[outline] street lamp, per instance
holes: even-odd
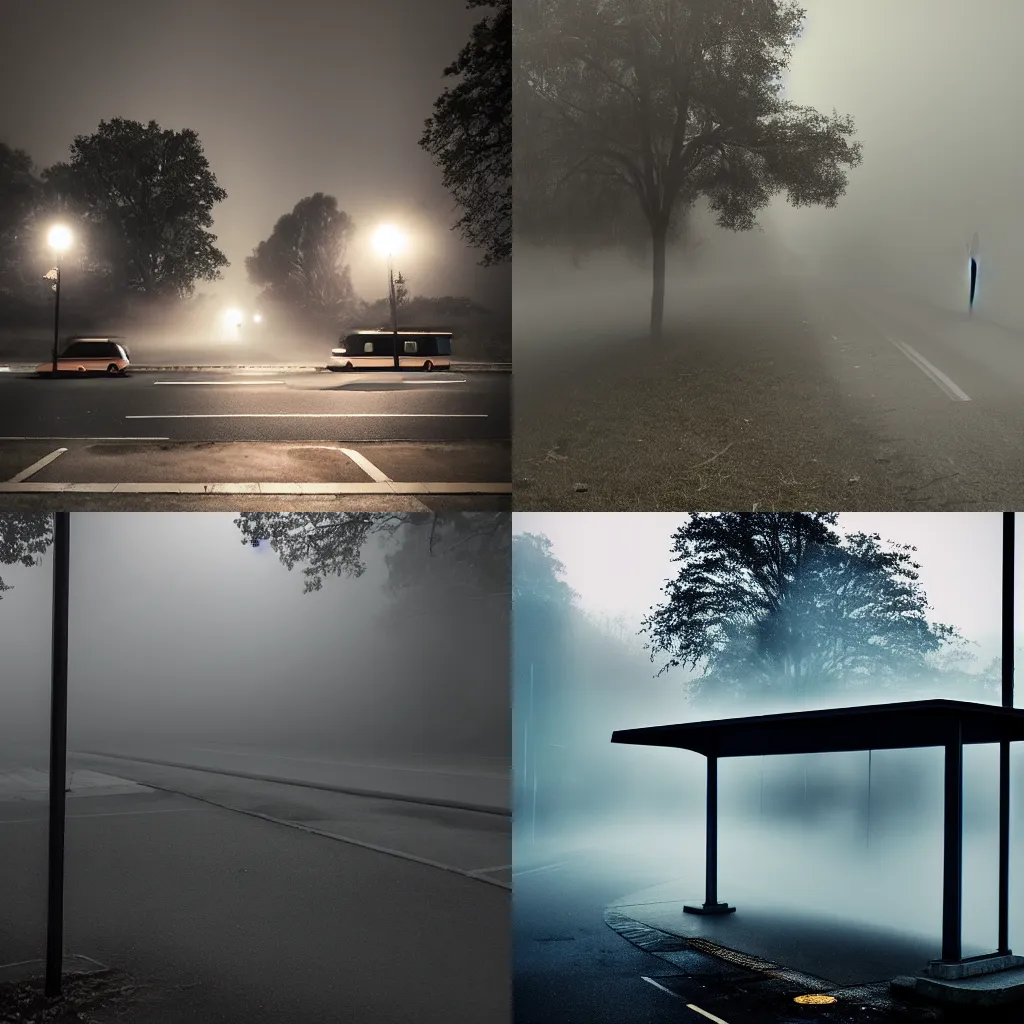
[[[54,290],[56,294],[55,303],[54,330],[54,336],[52,358],[52,372],[55,377],[57,373],[59,328],[60,274],[60,258],[62,254],[70,246],[72,238],[70,230],[65,226],[60,224],[52,226],[48,234],[48,244],[54,252],[56,257],[56,265],[53,272],[55,276]]]
[[[394,255],[402,251],[405,241],[404,235],[396,228],[390,225],[384,225],[379,227],[374,236],[374,246],[378,253],[387,257],[388,266],[389,300],[394,340],[394,366],[397,370],[400,364],[399,355],[397,310],[397,297],[395,286],[393,260]]]

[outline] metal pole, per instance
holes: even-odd
[[[871,791],[872,771],[872,752],[869,748],[868,755],[867,794],[867,802],[865,822],[865,847],[870,850]]]
[[[69,573],[69,512],[57,512],[55,516],[53,621],[52,626],[52,684],[49,784],[49,832],[48,889],[45,994],[50,997],[60,995],[63,952],[63,919],[66,763]]]
[[[393,341],[393,351],[394,367],[397,371],[400,367],[397,307],[397,298],[395,287],[393,269],[393,258],[389,253],[388,267],[389,265],[389,296],[392,319]]]
[[[1014,681],[1015,529],[1014,512],[1005,512],[1003,517],[1002,604],[1002,630],[1001,693],[1003,708],[1014,707]],[[1009,893],[1010,785],[1010,743],[1004,740],[1000,744],[999,829],[998,906],[998,952],[1009,953],[1009,932],[1008,915]]]
[[[59,318],[60,284],[61,280],[59,256],[56,265],[55,300],[54,333],[52,359],[52,372],[55,377],[57,372],[59,335]]]
[[[941,959],[945,962],[955,962],[961,960],[962,870],[962,794],[963,779],[962,770],[963,758],[961,724],[957,721],[955,738],[945,745],[944,849],[943,864],[942,952]]]

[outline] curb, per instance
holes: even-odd
[[[165,766],[267,782],[271,782],[307,788],[414,804],[449,808],[511,818],[511,809],[492,805],[394,794],[388,792],[341,786],[325,783],[317,783],[293,778],[246,772],[238,770],[206,767],[192,764],[92,751],[68,751],[74,754]]]
[[[56,483],[23,481],[19,482],[0,482],[0,494],[22,493],[204,494],[213,495],[236,494],[281,495],[362,495],[370,494],[414,496],[495,495],[511,495],[513,491],[512,483],[402,482],[328,483],[324,482],[282,483],[263,482],[225,483]]]
[[[172,372],[222,372],[246,370],[250,371],[297,372],[324,372],[332,369],[329,365],[323,364],[178,364],[171,365],[139,364],[129,366],[129,373]],[[512,373],[512,363],[481,362],[479,363],[452,363],[451,372],[485,372]],[[23,373],[34,373],[38,364],[9,363],[0,365],[0,372]],[[407,370],[398,372],[415,372]],[[390,372],[385,370],[375,372]]]

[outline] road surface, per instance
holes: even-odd
[[[39,495],[86,496],[85,508],[149,508],[154,495],[176,497],[183,508],[212,508],[209,497],[221,493],[276,499],[293,494],[329,496],[337,502],[368,500],[383,511],[421,510],[448,496],[471,508],[507,508],[510,486],[509,373],[424,374],[347,374],[284,371],[238,372],[138,372],[126,378],[50,379],[0,372],[0,505],[11,508],[38,509]]]
[[[0,437],[5,441],[24,438],[156,438],[177,441],[293,441],[328,440],[345,442],[507,440],[509,436],[510,375],[505,373],[420,373],[244,372],[135,372],[122,379],[102,377],[53,379],[20,373],[0,373]]]
[[[544,510],[787,508],[906,510],[996,510],[1024,503],[1024,335],[985,320],[983,309],[970,316],[885,290],[810,274],[766,274],[731,278],[726,273],[688,283],[671,282],[664,345],[654,350],[645,340],[597,330],[585,354],[568,343],[517,347],[515,508]],[[643,331],[642,310],[637,309],[637,335]]]
[[[91,1018],[111,1024],[139,1020],[167,1024],[190,1020],[393,1023],[509,1020],[509,891],[495,874],[508,869],[508,819],[168,768],[88,765],[75,758],[71,767],[95,780],[114,771],[141,784],[127,793],[97,786],[68,798],[65,948],[127,973],[139,985],[131,1006]],[[0,958],[4,964],[39,958],[44,948],[46,805],[28,786],[20,796],[0,784]],[[20,777],[31,783],[30,768],[21,767]]]
[[[549,850],[542,856],[532,856],[529,842],[517,842],[514,848],[513,902],[514,994],[517,1024],[686,1024],[699,1024],[710,1019],[728,1024],[786,1024],[790,1021],[813,1020],[835,1024],[928,1021],[936,1019],[930,1009],[908,1009],[889,1002],[882,992],[872,992],[870,1004],[851,995],[833,1006],[800,1007],[792,1000],[808,991],[798,983],[697,951],[673,936],[611,916],[615,930],[605,920],[610,905],[627,894],[664,881],[667,866],[610,854],[605,849]]]

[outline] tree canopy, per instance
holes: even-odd
[[[491,7],[495,12],[474,25],[470,39],[453,64],[443,70],[445,77],[461,78],[435,101],[433,115],[427,119],[420,144],[442,169],[444,184],[464,213],[454,226],[471,246],[483,249],[482,265],[487,266],[508,262],[511,258],[512,232],[512,0],[469,0],[468,8]]]
[[[357,578],[365,572],[364,548],[372,538],[389,539],[416,530],[422,543],[421,553],[427,555],[441,552],[472,565],[484,559],[490,564],[479,565],[481,579],[507,565],[510,545],[510,516],[505,513],[243,513],[234,521],[241,531],[243,543],[258,546],[266,542],[289,571],[301,565],[306,593],[320,591],[326,578],[347,576]],[[403,578],[407,579],[414,556],[408,551],[398,551],[392,563],[392,586],[401,586]]]
[[[876,682],[920,678],[933,670],[932,655],[961,639],[954,627],[929,622],[927,598],[920,584],[912,546],[885,543],[879,535],[860,533],[841,538],[836,531],[837,513],[695,513],[673,536],[672,560],[680,564],[676,577],[664,585],[664,602],[652,609],[642,625],[653,658],[668,656],[660,671],[683,665],[703,671],[699,683],[703,692],[743,692],[790,697],[832,691],[869,680]]]
[[[861,161],[861,145],[850,140],[855,128],[851,117],[824,114],[782,99],[782,79],[805,14],[792,0],[526,0],[517,4],[516,34],[517,124],[521,142],[526,206],[549,203],[568,189],[582,189],[613,204],[622,193],[634,196],[648,224],[653,249],[652,338],[660,337],[664,310],[665,251],[673,219],[704,196],[722,228],[748,230],[756,226],[755,215],[782,191],[792,205],[836,205],[846,186],[846,169]]]
[[[516,535],[513,540],[512,555],[514,573],[513,596],[515,601],[530,600],[538,603],[567,607],[575,601],[577,595],[564,580],[565,566],[553,553],[551,540],[543,534],[524,533]]]
[[[334,321],[355,311],[359,305],[350,278],[350,270],[345,258],[354,227],[350,216],[340,209],[336,197],[318,192],[300,200],[291,211],[278,219],[269,237],[259,243],[245,263],[250,282],[263,288],[262,300],[283,304],[293,310]]]
[[[14,565],[18,564],[29,567],[37,564],[53,542],[54,530],[53,518],[51,514],[5,513],[0,515],[0,565]],[[0,597],[12,588],[0,578]]]
[[[97,256],[103,259],[126,291],[150,297],[190,297],[198,280],[216,280],[228,262],[211,231],[213,206],[228,194],[219,186],[195,131],[162,129],[155,121],[142,122],[118,118],[101,122],[94,134],[75,136],[69,161],[55,164],[42,173],[50,200],[76,213],[89,232]]]
[[[28,153],[0,142],[0,294],[6,294],[23,285],[29,233],[33,214],[39,202],[42,183],[33,173],[33,162]]]

